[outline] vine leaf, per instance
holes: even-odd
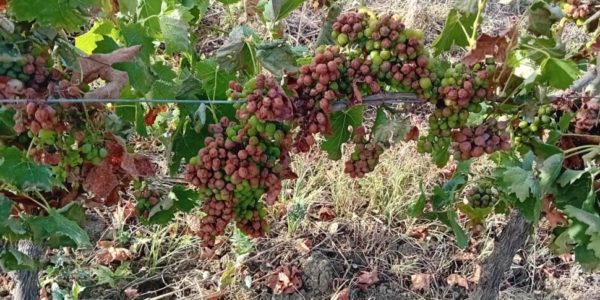
[[[4,249],[0,254],[0,267],[5,271],[24,270],[28,270],[30,271],[38,269],[38,264],[29,256],[15,249]]]
[[[263,66],[277,77],[282,77],[286,73],[296,73],[298,69],[296,56],[289,44],[283,41],[278,41],[268,44],[262,44],[257,47],[258,51],[258,58]]]
[[[517,28],[513,26],[504,32],[496,36],[493,36],[485,33],[480,35],[477,40],[475,46],[462,60],[466,65],[473,65],[485,60],[488,57],[493,57],[495,62],[498,64],[503,64],[506,60],[509,43],[509,39]]]
[[[549,58],[541,64],[542,70],[540,79],[544,82],[546,82],[552,87],[559,89],[565,89],[570,87],[573,82],[578,78],[580,72],[578,67],[576,63],[570,60],[566,60],[554,58]]]
[[[166,48],[166,52],[170,54],[187,51],[190,47],[189,28],[188,22],[194,17],[191,14],[182,8],[178,8],[159,16],[159,22],[162,35],[165,41]]]
[[[11,214],[12,206],[13,202],[3,194],[0,194],[0,226],[3,226],[9,218]]]
[[[544,160],[540,168],[540,177],[541,193],[546,194],[559,176],[561,172],[564,159],[564,154],[560,153],[561,154],[555,154],[551,156]]]
[[[15,135],[14,128],[15,123],[13,117],[15,113],[15,110],[11,108],[5,107],[0,107],[0,135],[9,136]]]
[[[256,50],[253,40],[257,40],[259,39],[254,30],[246,26],[239,26],[232,30],[224,44],[216,51],[216,58],[220,65],[228,72],[242,71],[249,76],[252,76],[260,72],[260,67],[257,63]]]
[[[0,150],[0,181],[14,186],[18,189],[23,191],[36,190],[50,191],[56,183],[52,175],[51,169],[47,166],[37,164],[29,158],[25,156],[23,152],[15,147],[7,147]]]
[[[341,145],[349,140],[350,140],[351,134],[349,130],[350,125],[354,129],[362,125],[363,119],[363,106],[355,106],[343,111],[339,111],[333,114],[331,121],[333,133],[325,138],[327,139],[321,144],[321,149],[327,152],[330,159],[335,160],[339,160],[342,156]]]
[[[432,150],[431,156],[434,162],[438,168],[441,168],[445,166],[448,162],[450,157],[449,148],[451,144],[451,142],[450,138],[441,138],[441,140],[440,141],[435,143]]]
[[[327,45],[332,45],[336,43],[335,39],[332,36],[333,29],[332,26],[336,19],[340,14],[342,10],[341,6],[335,2],[333,5],[329,7],[327,15],[322,25],[321,30],[317,38],[316,46]]]
[[[304,3],[304,0],[269,0],[266,5],[264,15],[267,20],[271,22],[276,22],[280,21],[284,19],[293,11],[299,7]]]
[[[407,119],[400,118],[395,114],[388,115],[383,107],[379,107],[377,110],[376,116],[372,130],[373,142],[380,143],[378,142],[386,143],[390,142],[395,143],[404,140],[411,131],[412,127]]]
[[[175,185],[169,194],[150,210],[149,215],[149,221],[154,224],[166,224],[172,220],[177,211],[190,212],[199,202],[200,194],[195,191],[187,189],[183,186],[179,185]]]
[[[90,11],[92,7],[100,7],[100,0],[81,0],[75,1],[53,0],[9,0],[8,2],[10,11],[18,21],[34,21],[41,25],[45,25],[51,27],[63,28],[68,31],[75,31],[79,30],[81,25],[86,23],[83,12]]]
[[[539,182],[535,177],[532,171],[526,170],[520,167],[510,167],[503,173],[503,182],[506,183],[506,187],[508,192],[515,195],[519,201],[523,202],[531,196],[538,199],[541,194]]]
[[[226,99],[226,92],[229,86],[229,82],[236,79],[234,75],[222,68],[216,61],[209,59],[205,60],[199,61],[196,64],[195,70],[197,75],[202,81],[203,87],[209,99]]]
[[[461,47],[465,47],[470,45],[470,39],[473,33],[476,28],[474,28],[477,17],[477,13],[469,13],[463,12],[453,7],[450,11],[446,20],[443,30],[433,43],[434,53],[437,55],[445,51],[449,50],[455,45]]]
[[[34,242],[45,243],[52,248],[57,248],[65,246],[76,246],[79,248],[88,248],[92,246],[86,232],[75,222],[67,218],[54,209],[48,209],[48,216],[26,216],[25,220],[32,232]]]
[[[560,8],[561,7],[548,5],[545,1],[537,1],[536,3],[532,4],[528,10],[528,23],[527,30],[532,33],[537,35],[541,35],[551,37],[553,24],[560,20],[564,16]]]
[[[111,195],[113,191],[119,184],[118,177],[114,174],[113,167],[109,161],[110,160],[105,160],[99,165],[94,167],[87,175],[83,183],[83,187],[85,191],[92,193],[96,198],[103,200],[107,199]]]
[[[119,98],[121,91],[128,83],[128,77],[127,73],[112,68],[112,64],[126,62],[134,58],[142,46],[133,46],[126,48],[119,49],[107,54],[96,54],[81,57],[78,61],[79,68],[73,72],[72,78],[72,82],[83,83],[90,83],[98,79],[103,79],[109,83],[99,88],[93,90],[85,94],[85,98],[92,99],[104,99]]]

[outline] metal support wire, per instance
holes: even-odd
[[[204,100],[200,99],[196,100],[192,99],[66,99],[62,98],[60,99],[50,99],[46,100],[32,99],[0,99],[0,104],[20,104],[28,101],[37,102],[42,102],[50,104],[63,103],[147,103],[161,103],[166,104],[171,103],[194,104],[207,104],[224,105],[240,103],[244,103],[246,100]],[[380,93],[373,95],[363,97],[363,104],[369,106],[374,106],[386,104],[391,105],[405,103],[421,103],[422,101],[418,99],[416,95],[412,93]],[[338,101],[333,104],[334,108],[344,108],[347,104],[343,101]]]

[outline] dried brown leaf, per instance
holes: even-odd
[[[321,221],[329,221],[335,218],[336,217],[336,213],[335,212],[332,208],[323,206],[325,207],[321,207],[318,212],[318,216]]]
[[[433,281],[434,279],[433,275],[424,273],[421,273],[412,275],[411,274],[412,290],[417,291],[424,290],[428,288]]]
[[[309,253],[310,253],[312,245],[312,241],[307,239],[297,239],[295,244],[295,248],[300,254],[305,255]]]
[[[105,160],[99,165],[94,167],[87,175],[83,183],[84,190],[91,193],[96,197],[100,199],[106,200],[113,192],[118,185],[119,181],[117,177],[113,171],[113,166],[107,161],[109,160]]]
[[[503,64],[506,59],[510,36],[512,36],[516,28],[513,26],[495,37],[484,33],[479,36],[476,42],[475,48],[474,48],[461,60],[467,65],[473,65],[483,61],[488,57],[493,57],[496,63]]]
[[[551,195],[547,195],[543,200],[543,206],[542,210],[546,219],[547,219],[550,225],[550,231],[557,227],[566,224],[567,219],[565,214],[559,211],[554,204],[554,197]]]
[[[482,268],[480,264],[476,264],[474,268],[475,268],[473,274],[469,279],[471,282],[478,283],[480,279],[482,271]]]
[[[406,135],[404,139],[406,141],[416,141],[419,137],[419,130],[417,126],[412,126],[411,128]]]
[[[137,289],[133,288],[129,287],[131,288],[124,289],[126,290],[124,292],[128,300],[132,300],[138,297],[139,295],[139,293]]]
[[[291,294],[296,292],[302,285],[301,276],[299,271],[296,267],[282,266],[267,276],[266,281],[267,286],[272,289],[274,294]]]
[[[96,252],[96,259],[100,264],[108,265],[114,262],[122,262],[131,259],[132,253],[127,249],[114,247],[114,243],[111,241],[98,241],[96,245],[100,248]]]
[[[425,239],[428,235],[428,228],[426,227],[419,227],[421,228],[416,228],[412,230],[408,233],[409,236],[414,238],[417,239],[421,239],[419,240]]]
[[[454,273],[454,274],[449,275],[447,279],[447,283],[451,286],[458,286],[468,289],[468,281],[464,276],[457,274]]]
[[[378,282],[379,282],[377,266],[372,271],[368,272],[365,271],[361,272],[357,279],[356,286],[363,291],[365,291],[372,285]]]

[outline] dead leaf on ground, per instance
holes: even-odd
[[[412,126],[411,128],[406,135],[404,139],[404,141],[416,141],[419,137],[419,130],[417,126]]]
[[[335,218],[336,217],[336,213],[335,212],[332,208],[323,206],[325,207],[321,207],[318,212],[318,216],[321,221],[329,221]]]
[[[137,289],[133,288],[129,287],[131,288],[124,289],[126,290],[124,292],[128,300],[132,300],[138,297],[139,295],[139,293]]]
[[[470,281],[474,283],[478,283],[480,279],[482,270],[482,268],[480,264],[476,264],[474,268],[473,276],[470,277],[472,278],[469,278]]]
[[[123,208],[123,221],[124,223],[136,216],[136,211],[135,206],[132,201],[126,201],[122,208]]]
[[[93,194],[98,198],[103,199],[107,199],[118,185],[119,181],[116,175],[114,174],[112,165],[107,161],[109,160],[104,160],[100,165],[93,167],[84,180],[83,185],[84,190]]]
[[[484,33],[479,36],[476,42],[475,48],[470,51],[462,60],[465,64],[470,66],[483,61],[488,57],[493,57],[495,62],[502,65],[505,62],[509,45],[509,41],[515,30],[515,26],[513,26],[496,36],[492,36]]]
[[[365,291],[372,285],[378,282],[379,282],[378,274],[378,270],[376,266],[372,271],[368,272],[365,271],[361,272],[357,279],[356,285],[360,290]]]
[[[111,241],[98,241],[97,245],[100,249],[96,253],[96,259],[100,264],[108,265],[114,262],[122,262],[131,259],[132,253],[127,249],[114,247],[114,243]]]
[[[433,281],[434,279],[433,275],[424,273],[421,273],[412,275],[411,274],[412,290],[417,291],[419,291],[427,289]]]
[[[266,285],[273,290],[273,294],[291,294],[297,292],[302,285],[301,277],[299,270],[295,267],[284,266],[280,267],[269,275],[266,280]]]
[[[312,241],[308,239],[297,239],[295,242],[295,248],[300,254],[304,255],[309,254],[313,245]]]
[[[335,300],[349,300],[350,298],[350,289],[348,288],[346,288],[339,292],[335,298]]]
[[[468,289],[468,281],[464,276],[457,274],[454,273],[454,274],[449,275],[447,279],[447,283],[451,286],[458,286]]]
[[[5,0],[0,0],[0,10],[4,10],[7,6],[7,1]]]
[[[128,76],[126,72],[114,69],[112,65],[116,63],[121,63],[129,61],[135,57],[141,48],[141,45],[118,49],[110,53],[104,54],[95,54],[79,58],[78,63],[79,68],[73,72],[72,78],[72,82],[77,83],[90,83],[98,79],[101,79],[107,82],[104,86],[93,90],[85,94],[85,98],[92,99],[114,99],[119,97],[121,93],[121,89],[128,83]]]
[[[426,227],[420,227],[418,228],[412,229],[408,234],[410,237],[421,240],[425,239],[428,235],[428,228]]]
[[[547,195],[543,200],[543,206],[542,210],[546,219],[547,219],[550,225],[550,229],[551,231],[555,228],[562,225],[566,224],[567,219],[564,213],[559,211],[554,204],[554,197],[551,195]]]

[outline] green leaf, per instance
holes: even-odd
[[[179,170],[183,158],[187,160],[197,155],[199,150],[204,146],[204,139],[208,134],[208,130],[203,130],[200,132],[196,132],[192,126],[192,122],[187,118],[183,118],[180,122],[178,129],[174,135],[172,145],[172,150],[173,156],[169,166],[170,174],[176,174]]]
[[[260,72],[260,67],[257,62],[256,51],[254,40],[258,38],[254,30],[246,26],[238,26],[230,32],[229,36],[222,46],[216,51],[216,58],[220,65],[225,68],[226,71],[233,73],[237,71],[241,71],[248,76],[252,76]]]
[[[146,99],[160,99],[164,100],[175,99],[176,95],[177,89],[173,83],[161,80],[156,80],[153,84],[150,92],[147,94]]]
[[[60,214],[66,217],[66,218],[75,222],[81,227],[83,227],[85,223],[86,219],[85,209],[81,204],[74,202],[72,202],[57,210]]]
[[[94,7],[99,7],[100,4],[99,0],[72,0],[68,1],[62,0],[8,0],[8,6],[10,11],[17,21],[34,21],[43,26],[61,28],[71,32],[79,30],[82,25],[86,23],[85,13]]]
[[[187,212],[191,211],[194,207],[198,205],[199,203],[200,194],[196,191],[187,188],[181,185],[175,185],[172,189],[168,197],[172,198],[175,202],[177,207],[180,211]]]
[[[178,8],[159,16],[159,22],[163,38],[164,38],[166,46],[166,53],[173,54],[188,51],[190,47],[189,28],[188,22],[193,18],[188,12],[181,8]]]
[[[145,114],[145,110],[141,103],[122,103],[115,105],[115,111],[118,116],[124,121],[129,122],[134,125],[136,131],[140,136],[144,137],[148,136],[146,125],[144,119]]]
[[[560,8],[556,6],[552,6],[548,4],[543,1],[538,1],[531,5],[527,11],[527,30],[534,34],[538,35],[542,35],[550,37],[552,36],[552,26],[563,17],[562,12]]]
[[[15,249],[4,249],[0,254],[0,266],[5,272],[10,271],[22,270],[33,271],[38,269],[38,265],[32,258],[21,252]]]
[[[162,81],[171,82],[177,78],[177,75],[175,71],[169,66],[162,62],[155,62],[151,67],[151,69],[152,73]],[[174,91],[177,92],[179,91]]]
[[[581,244],[574,249],[575,259],[583,268],[586,272],[592,272],[598,270],[600,267],[600,258],[596,257],[594,251],[587,249],[586,245]]]
[[[465,232],[458,222],[457,221],[457,215],[455,211],[451,210],[447,212],[448,221],[449,225],[452,229],[456,237],[458,247],[462,249],[466,249],[468,245],[469,240]]]
[[[289,44],[283,41],[278,41],[268,44],[262,44],[257,46],[258,52],[257,51],[258,59],[264,68],[278,77],[283,77],[285,73],[296,73],[298,69],[296,57],[295,53]]]
[[[577,207],[583,207],[587,199],[589,194],[592,190],[592,178],[589,172],[582,171],[566,170],[559,178],[557,182],[563,187],[557,187],[554,192],[555,202],[558,208],[562,209],[567,205],[571,205]],[[581,174],[577,174],[577,172],[581,172]]]
[[[118,0],[120,11],[121,13],[125,15],[129,14],[133,15],[136,13],[136,9],[138,4],[138,0]]]
[[[95,22],[91,29],[87,32],[75,38],[75,46],[82,51],[87,54],[92,54],[97,47],[97,43],[103,40],[105,35],[113,37],[117,34],[113,33],[115,29],[113,23],[107,20],[103,20]]]
[[[441,168],[445,166],[448,162],[450,157],[449,148],[451,144],[450,138],[440,138],[440,140],[434,143],[431,155],[433,160],[437,167]]]
[[[506,187],[507,192],[514,194],[520,202],[526,201],[529,197],[537,198],[541,197],[539,182],[531,171],[525,170],[519,167],[510,167],[506,169],[503,175],[502,181],[506,184],[505,189]]]
[[[336,40],[332,37],[333,27],[332,29],[333,24],[336,20],[336,19],[340,14],[343,8],[337,3],[333,3],[329,8],[326,17],[324,21],[321,25],[322,26],[318,36],[316,46],[327,45],[332,45],[336,44]]]
[[[546,82],[552,87],[559,89],[565,89],[569,87],[578,77],[580,73],[579,69],[577,65],[574,61],[570,60],[566,60],[554,58],[548,58],[542,65],[542,71],[540,79],[544,82]]]
[[[475,208],[467,204],[463,203],[458,203],[457,208],[471,220],[477,223],[483,222],[486,218],[492,211],[495,208],[491,207],[479,208]]]
[[[10,217],[13,203],[11,200],[2,194],[0,194],[0,225],[4,225],[9,218]]]
[[[513,201],[514,204],[519,210],[523,215],[526,218],[532,222],[536,223],[540,219],[541,213],[541,208],[542,202],[540,197],[529,197],[524,200]]]
[[[15,186],[17,189],[26,191],[33,190],[37,190],[50,191],[53,186],[55,186],[55,181],[52,175],[51,169],[46,165],[40,165],[33,162],[30,158],[26,157],[22,151],[15,147],[7,147],[5,148],[0,148],[0,181]]]
[[[226,5],[234,4],[241,1],[242,0],[216,0]]]
[[[332,134],[327,136],[325,140],[321,145],[321,149],[327,152],[330,159],[335,160],[339,160],[342,156],[341,145],[350,140],[351,134],[348,127],[351,126],[355,129],[362,125],[363,119],[363,106],[355,106],[343,111],[339,111],[333,114],[331,120]]]
[[[546,194],[550,189],[556,179],[557,179],[561,172],[564,159],[564,154],[555,154],[544,160],[540,168],[540,179],[541,193]]]
[[[137,15],[139,19],[144,19],[160,14],[161,10],[161,7],[163,0],[140,0],[139,5],[137,9]]]
[[[150,59],[155,53],[154,39],[147,34],[147,30],[142,24],[138,23],[129,23],[121,22],[119,27],[125,43],[127,47],[139,45],[142,46],[136,57],[142,59],[145,64],[150,64]],[[131,74],[137,76],[141,76],[138,74]]]
[[[209,99],[218,100],[222,100],[227,98],[226,93],[228,89],[229,82],[236,79],[234,75],[225,70],[214,60],[206,59],[208,60],[197,61],[195,68],[195,73],[202,82],[203,87]]]
[[[25,217],[25,221],[30,228],[33,234],[33,240],[36,242],[48,244],[49,247],[53,248],[57,248],[65,246],[76,246],[79,248],[88,248],[92,246],[86,232],[75,222],[67,218],[54,209],[50,209],[48,212],[48,216],[29,216]]]
[[[408,120],[400,117],[395,114],[388,114],[385,108],[381,107],[378,107],[372,131],[373,142],[380,143],[378,142],[387,143],[396,143],[402,141],[410,130],[412,126]]]
[[[0,107],[0,136],[13,136],[15,135],[14,128],[15,123],[13,118],[16,111],[12,108],[6,107]]]
[[[291,12],[299,7],[303,4],[304,0],[268,0],[265,7],[264,15],[267,20],[271,22],[277,22],[286,18]]]
[[[597,213],[593,214],[589,212],[575,207],[568,204],[564,210],[566,214],[575,219],[589,226],[588,230],[596,233],[600,233],[600,217]]]
[[[455,45],[461,47],[469,46],[471,37],[474,30],[475,21],[477,17],[477,13],[464,13],[456,9],[451,9],[449,13],[442,31],[440,34],[435,40],[432,45],[435,54],[437,55],[445,51],[449,50]]]
[[[418,217],[422,215],[425,207],[427,198],[424,190],[423,183],[422,179],[419,183],[419,187],[420,191],[419,197],[412,208],[411,212],[411,216],[414,217]]]
[[[590,238],[589,245],[588,243],[587,249],[593,251],[595,256],[599,258],[600,258],[600,234],[596,233],[590,236]]]

